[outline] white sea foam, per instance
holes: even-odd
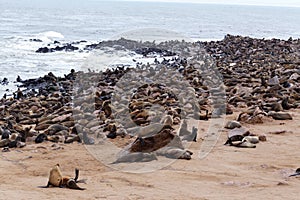
[[[48,32],[44,32],[37,34],[37,38],[40,39],[44,41],[53,41],[55,39],[63,39],[64,37],[65,36],[61,34],[61,33],[53,31],[46,31]]]

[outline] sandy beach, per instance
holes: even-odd
[[[57,144],[53,147],[51,142],[47,142],[42,145],[36,144],[29,144],[22,149],[13,149],[9,152],[1,152],[0,167],[1,188],[0,193],[0,199],[65,199],[70,198],[75,199],[244,199],[296,199],[300,184],[299,178],[289,177],[299,166],[300,155],[298,151],[299,139],[298,133],[300,116],[299,110],[291,111],[294,121],[279,121],[271,120],[262,124],[254,125],[244,124],[252,133],[267,135],[267,142],[260,142],[255,149],[243,149],[223,145],[227,137],[227,130],[224,130],[212,152],[204,159],[200,160],[197,155],[201,144],[201,140],[210,121],[199,121],[199,128],[203,134],[198,135],[198,142],[191,145],[189,149],[194,152],[192,160],[178,160],[162,169],[149,173],[128,173],[114,170],[98,161],[88,152],[83,144]],[[46,185],[50,168],[57,163],[60,163],[64,175],[73,176],[75,166],[80,169],[80,178],[87,179],[86,184],[79,184],[87,190],[78,191],[62,188],[38,188]],[[227,116],[226,121],[237,118],[237,112],[231,116]],[[285,133],[276,135],[269,132],[285,130]],[[154,165],[158,161],[152,161]]]
[[[298,151],[300,138],[300,3],[290,0],[260,1],[254,0],[183,0],[72,0],[57,1],[53,0],[35,1],[0,0],[0,148],[0,200],[50,200],[81,199],[136,200],[140,199],[159,200],[228,200],[251,199],[276,200],[297,200],[300,186],[300,155]]]

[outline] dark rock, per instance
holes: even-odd
[[[44,42],[40,39],[30,39],[31,42]]]
[[[36,49],[36,53],[49,53],[54,51],[50,48],[50,49],[47,47],[43,47],[39,48],[37,51]]]

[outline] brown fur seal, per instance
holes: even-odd
[[[78,180],[79,173],[79,169],[75,169],[75,177],[74,179],[67,176],[62,176],[62,175],[59,164],[57,164],[51,169],[47,186],[41,188],[47,188],[50,186],[58,187],[62,188],[64,187],[72,189],[81,190],[85,190],[85,188],[80,188],[77,184],[78,182],[82,182]]]
[[[59,164],[57,164],[57,165],[53,167],[50,171],[50,173],[48,182],[47,187],[51,186],[60,187],[61,187],[62,177],[62,175]]]
[[[69,128],[59,124],[54,124],[50,126],[49,126],[47,130],[46,129],[45,134],[49,135],[53,135],[60,131],[64,130],[68,131],[69,129]]]

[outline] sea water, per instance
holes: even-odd
[[[219,5],[179,3],[136,2],[122,1],[76,0],[0,0],[0,82],[5,76],[10,81],[10,85],[0,86],[0,95],[2,96],[8,88],[8,93],[16,89],[14,81],[19,74],[23,79],[34,78],[44,75],[51,71],[56,75],[61,76],[69,72],[73,68],[80,71],[83,64],[90,55],[89,51],[58,52],[43,54],[34,52],[39,48],[45,46],[56,41],[63,43],[85,40],[88,42],[79,45],[85,45],[111,39],[117,39],[122,33],[147,28],[147,30],[156,29],[165,30],[168,36],[168,31],[176,33],[192,40],[220,40],[227,34],[240,35],[261,38],[275,38],[287,39],[291,37],[300,38],[300,8],[228,5]],[[29,39],[38,39],[42,42],[36,42]]]

